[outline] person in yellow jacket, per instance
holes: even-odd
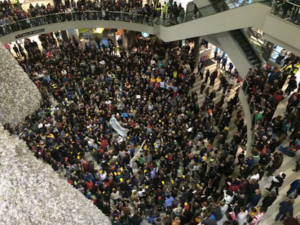
[[[288,64],[287,64],[283,67],[282,68],[283,71],[288,74],[291,72],[293,65],[292,66],[292,61],[289,61]]]
[[[165,1],[164,4],[162,8],[163,20],[165,20],[168,7]]]
[[[296,62],[298,63],[294,64],[294,67],[293,74],[296,75],[300,68],[300,62]]]

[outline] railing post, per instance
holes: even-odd
[[[22,26],[21,26],[19,21],[17,21],[17,23],[20,31],[21,29],[22,31]]]

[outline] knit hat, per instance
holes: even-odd
[[[284,179],[285,179],[286,175],[285,173],[281,172],[279,175]]]

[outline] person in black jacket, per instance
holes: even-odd
[[[276,221],[280,220],[282,221],[284,220],[286,216],[293,216],[294,208],[293,206],[294,202],[293,200],[288,200],[290,201],[283,201],[278,205],[280,205],[279,209],[279,213],[276,215],[275,220]]]
[[[274,188],[272,187],[275,187],[276,193],[278,196],[279,187],[281,187],[283,183],[286,176],[286,173],[285,175],[282,171],[280,174],[275,177],[276,176],[273,176],[270,188],[265,188],[269,191],[270,191]]]
[[[221,220],[223,216],[221,212],[221,207],[217,204],[213,204],[212,211],[211,209],[211,214],[215,217],[216,221],[217,221]]]
[[[270,158],[272,158],[272,162],[271,167],[270,165],[267,169],[268,173],[268,176],[272,175],[275,171],[281,167],[283,160],[283,156],[281,152],[275,152],[273,156]]]
[[[261,194],[260,189],[256,189],[255,192],[251,197],[250,203],[249,207],[251,208],[257,206],[258,203],[261,197]]]
[[[268,207],[269,207],[273,204],[277,197],[276,193],[273,191],[271,192],[270,193],[270,194],[265,197],[262,202],[262,206],[265,210],[265,212],[267,211]]]
[[[287,12],[293,7],[291,6],[293,5],[289,4],[289,0],[285,0],[282,6],[283,11],[282,18],[285,18],[287,16]]]
[[[285,94],[289,95],[293,90],[297,88],[297,84],[296,77],[294,76],[292,76],[289,81],[288,84],[288,86],[286,90],[285,89]]]

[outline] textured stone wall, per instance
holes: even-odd
[[[48,164],[36,159],[32,153],[27,148],[25,142],[21,140],[15,135],[11,136],[0,124],[0,193],[0,224],[46,225],[78,225],[82,224],[87,225],[106,225],[111,224],[108,218],[99,210],[85,196],[68,184],[66,180],[59,177]]]
[[[27,115],[31,115],[40,105],[41,95],[35,84],[30,80],[28,76],[19,65],[18,63],[4,47],[4,46],[0,41],[0,123],[4,125],[4,124],[9,123],[12,127],[17,125],[20,122],[24,120]]]
[[[4,130],[2,125],[8,123],[12,126],[16,126],[20,122],[24,120],[26,116],[30,115],[40,106],[41,94],[34,84],[16,61],[4,47],[0,41],[0,224],[47,225],[78,225],[82,224],[87,225],[106,225],[111,224],[108,218],[77,190],[67,183],[67,180],[59,178],[58,174],[47,164],[35,158],[33,154],[28,149],[25,142],[21,140],[15,135],[9,135],[8,131]]]

